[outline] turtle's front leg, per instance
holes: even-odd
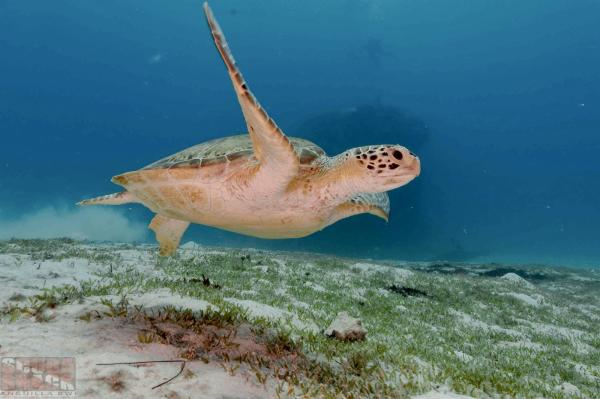
[[[178,247],[182,236],[191,222],[174,219],[158,214],[152,219],[152,220],[149,226],[155,233],[157,241],[159,242],[160,247],[159,256],[169,256],[174,254]]]

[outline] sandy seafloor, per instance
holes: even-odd
[[[600,270],[541,267],[537,266],[510,267],[494,264],[418,263],[348,259],[301,253],[282,253],[244,249],[208,248],[190,242],[182,246],[174,259],[158,259],[155,246],[81,243],[68,240],[0,241],[0,357],[17,356],[75,357],[76,361],[76,393],[80,398],[264,398],[287,397],[388,397],[434,398],[502,397],[600,398]],[[341,310],[361,319],[368,335],[363,342],[340,342],[324,336],[323,331]],[[181,375],[160,388],[151,388],[178,373],[181,363],[154,363],[141,366],[121,365],[104,366],[100,363],[179,359],[189,359]],[[198,331],[168,313],[190,309],[194,318],[206,313],[209,308],[217,311],[203,318]],[[258,363],[231,358],[231,349],[265,357]],[[213,339],[209,345],[207,331],[219,338],[234,331],[238,341],[226,343]],[[326,373],[313,373],[321,363]],[[294,370],[283,378],[281,369]],[[296,368],[297,359],[309,359]],[[183,329],[172,334],[168,328]]]

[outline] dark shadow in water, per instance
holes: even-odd
[[[464,245],[458,240],[454,238],[450,240],[450,247],[447,249],[438,253],[430,258],[430,261],[436,261],[440,260],[447,261],[467,261],[475,259],[481,257],[490,255],[491,251],[483,251],[485,250],[475,251],[466,249]]]
[[[372,37],[368,39],[359,47],[355,48],[348,52],[348,58],[352,60],[363,59],[368,59],[372,67],[379,68],[385,58],[395,58],[394,54],[386,50],[381,39]]]
[[[391,55],[391,53],[387,52],[384,48],[381,39],[377,38],[369,38],[365,44],[360,49],[366,54],[373,64],[377,67],[381,65],[381,61],[383,57]]]
[[[430,129],[424,121],[409,112],[396,107],[377,104],[365,104],[343,110],[333,111],[313,116],[300,123],[295,131],[302,137],[323,145],[327,151],[333,151],[340,152],[346,149],[356,146],[374,144],[400,144],[417,153],[429,139],[431,134]]]

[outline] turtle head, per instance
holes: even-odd
[[[403,146],[397,145],[379,145],[373,146],[359,147],[348,151],[348,162],[353,174],[360,176],[358,189],[367,192],[381,192],[386,191],[400,187],[408,183],[420,174],[420,162],[418,157]]]

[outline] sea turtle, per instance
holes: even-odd
[[[175,253],[182,236],[190,223],[203,224],[247,235],[265,238],[290,238],[307,236],[343,218],[362,213],[370,213],[387,220],[389,212],[389,200],[386,191],[405,185],[420,174],[420,160],[411,152],[401,145],[380,145],[357,147],[330,158],[318,145],[300,138],[287,137],[259,104],[251,92],[235,62],[225,38],[207,3],[204,3],[204,10],[213,39],[229,73],[247,125],[249,133],[212,140],[189,148],[153,163],[141,169],[113,177],[111,181],[124,187],[125,191],[82,201],[78,205],[116,205],[128,203],[141,203],[157,214],[148,227],[155,232],[160,248],[160,255],[166,256]]]

